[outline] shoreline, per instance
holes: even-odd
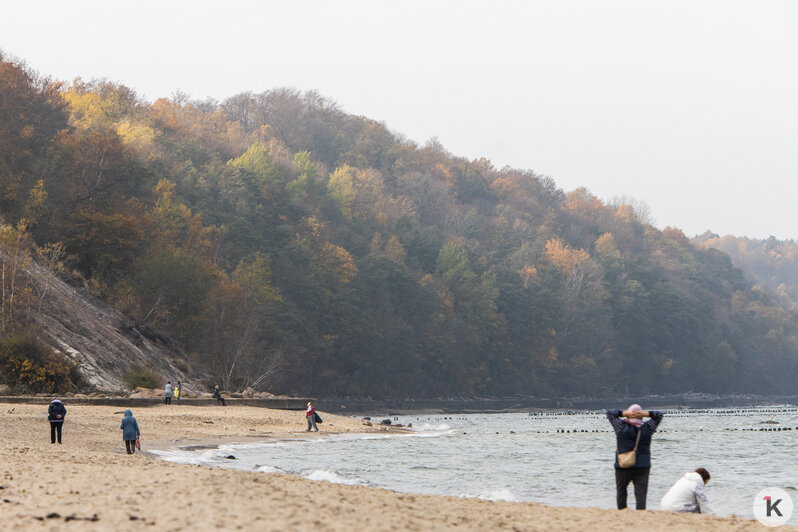
[[[124,452],[116,407],[67,404],[63,445],[50,444],[44,405],[0,404],[0,509],[10,530],[150,530],[156,529],[177,530],[454,530],[599,530],[645,527],[654,530],[766,530],[760,523],[742,518],[609,510],[594,508],[571,508],[447,496],[401,493],[379,488],[314,481],[291,475],[172,463],[145,452],[130,456]],[[321,411],[325,421],[319,433],[305,434],[303,413],[250,407],[177,407],[173,405],[132,410],[142,430],[142,451],[160,450],[185,445],[213,445],[245,440],[308,439],[333,433],[386,433],[382,427],[366,427],[358,420]]]
[[[420,415],[521,413],[562,413],[605,410],[611,408],[619,408],[636,403],[663,410],[702,409],[742,409],[756,407],[778,406],[798,407],[798,395],[771,396],[748,394],[717,395],[698,393],[686,393],[673,395],[625,396],[602,398],[577,398],[571,397],[556,399],[525,397],[456,398],[448,399],[402,399],[384,400],[328,398],[324,399],[278,396],[269,398],[247,397],[224,397],[229,405],[235,407],[247,406],[272,410],[303,411],[307,402],[312,401],[316,408],[327,413],[348,417],[378,416],[382,417]],[[61,394],[61,399],[74,405],[113,406],[120,408],[150,408],[162,406],[163,402],[160,390],[152,390],[154,395],[147,397],[95,393],[89,396],[81,394]],[[0,404],[48,405],[51,394],[0,396]],[[172,407],[198,406],[211,408],[218,407],[216,400],[208,396],[193,396],[171,404]]]
[[[218,449],[225,445],[277,442],[306,441],[312,441],[317,438],[347,434],[391,434],[398,435],[411,433],[403,428],[393,427],[392,430],[369,431],[357,432],[320,431],[311,435],[305,431],[299,432],[283,432],[256,434],[236,434],[205,439],[161,440],[148,441],[147,449],[140,451],[145,454],[155,451],[167,452],[172,450],[193,451]],[[154,457],[162,459],[159,455],[155,454]]]

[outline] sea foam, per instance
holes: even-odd
[[[446,423],[444,423],[437,425],[432,425],[428,423],[424,423],[423,425],[418,426],[414,426],[414,430],[420,432],[433,431],[438,432],[449,431],[452,427]]]
[[[505,488],[500,488],[502,489],[488,490],[483,492],[477,497],[480,499],[492,501],[522,502],[523,500],[515,495],[509,489]]]
[[[367,483],[360,479],[352,479],[344,477],[334,471],[328,470],[315,470],[311,472],[303,474],[302,476],[310,480],[319,481],[325,481],[338,484],[355,485],[366,485]]]

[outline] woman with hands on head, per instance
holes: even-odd
[[[615,462],[616,496],[618,509],[623,509],[627,507],[627,487],[631,481],[634,486],[636,509],[641,510],[646,509],[647,488],[651,464],[651,445],[652,437],[663,417],[663,412],[654,410],[650,411],[642,410],[641,405],[633,404],[623,411],[619,410],[608,410],[606,414],[616,434],[616,453]],[[630,466],[619,463],[618,455],[629,452],[634,451],[634,463]],[[647,422],[643,420],[649,418]]]

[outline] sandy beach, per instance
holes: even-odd
[[[160,531],[245,530],[271,531],[310,530],[330,531],[411,530],[520,530],[536,531],[675,530],[682,531],[769,530],[755,521],[741,518],[595,509],[551,507],[535,503],[496,502],[455,497],[405,494],[374,488],[318,482],[292,476],[176,464],[160,460],[145,451],[180,446],[263,440],[271,438],[312,438],[322,434],[384,430],[362,425],[361,420],[320,412],[325,421],[319,434],[305,432],[304,412],[238,406],[208,407],[177,405],[133,409],[142,431],[142,453],[127,456],[121,436],[122,407],[73,405],[66,401],[67,413],[62,445],[51,444],[45,404],[0,404],[0,516],[4,530],[156,530]]]

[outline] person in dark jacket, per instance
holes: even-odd
[[[615,468],[617,509],[623,509],[627,507],[627,489],[629,482],[633,482],[637,510],[646,510],[646,502],[648,482],[651,464],[651,454],[650,449],[652,437],[663,417],[663,413],[659,411],[644,411],[639,405],[633,404],[626,411],[616,410],[608,410],[606,414],[616,434],[616,445]],[[631,451],[637,446],[635,464],[629,468],[620,468],[616,455]],[[651,418],[647,422],[642,420],[647,417]]]
[[[221,392],[218,385],[216,385],[214,389],[213,396],[213,397],[217,399],[218,403],[222,405],[222,406],[226,406],[226,403],[224,398],[222,397]]]
[[[62,402],[54,396],[48,408],[48,421],[50,422],[51,434],[51,443],[55,445],[57,436],[58,445],[62,443],[62,428],[66,413],[66,409]]]
[[[126,409],[120,428],[123,430],[123,439],[125,443],[127,454],[135,454],[136,441],[140,434],[139,427],[136,420],[132,415],[132,411],[130,409]]]

